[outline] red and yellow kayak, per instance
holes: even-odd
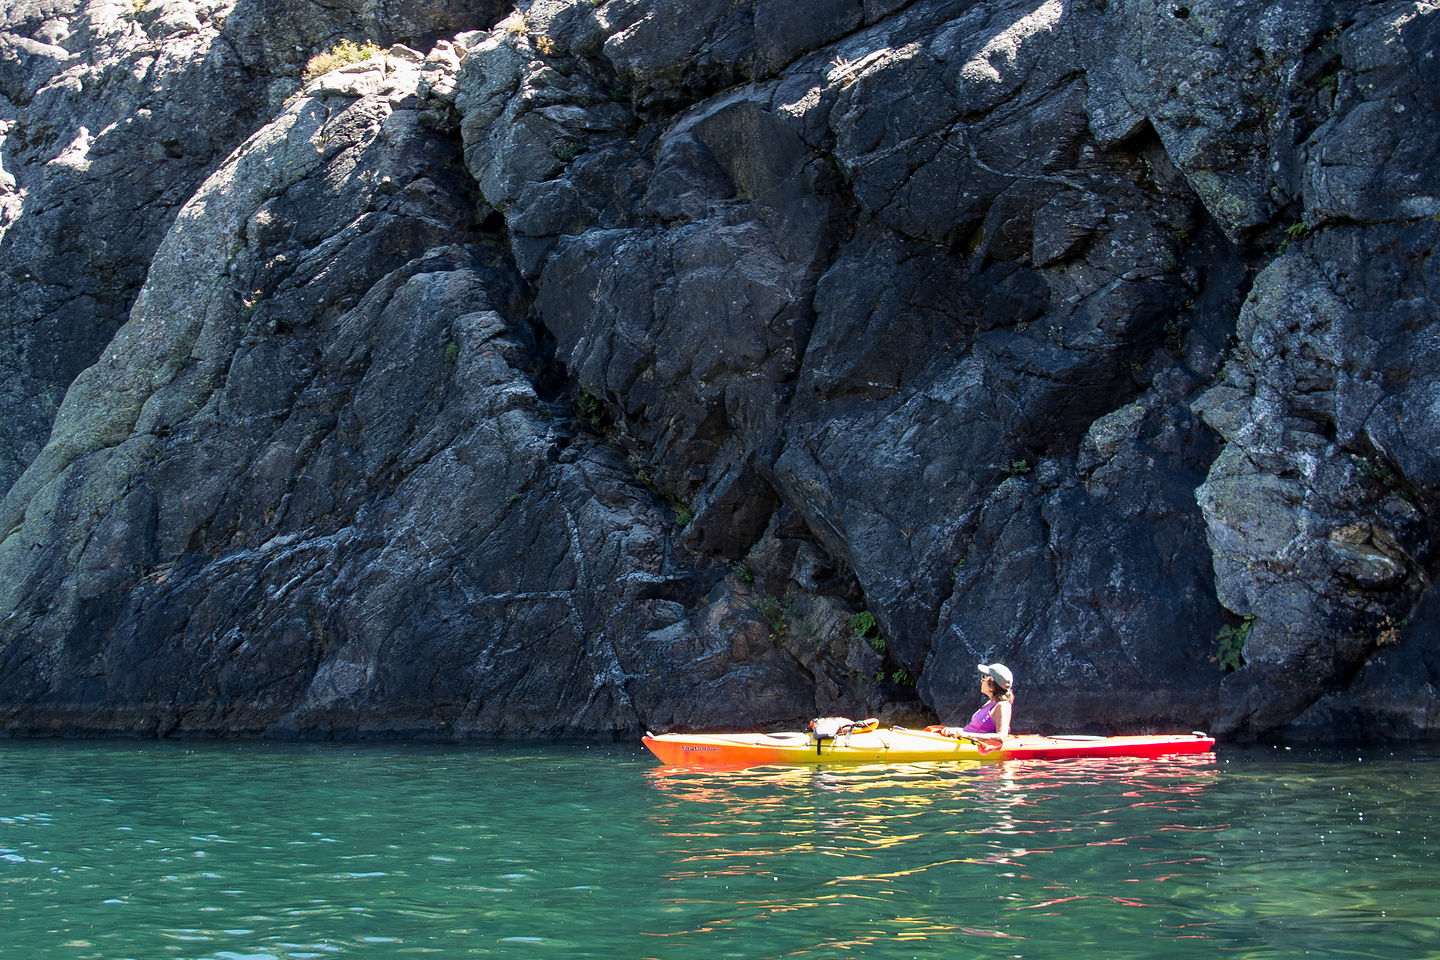
[[[675,765],[740,767],[761,765],[902,763],[949,760],[976,761],[1042,760],[1091,757],[1154,757],[1212,752],[1216,741],[1205,733],[1100,737],[1072,735],[1023,735],[1007,737],[1000,746],[952,737],[936,732],[893,727],[818,739],[811,733],[647,734],[642,741],[663,763]]]

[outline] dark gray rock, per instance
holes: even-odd
[[[251,95],[256,88],[229,47],[215,42],[221,5],[172,0],[134,17],[119,5],[77,2],[12,5],[0,17],[0,322],[4,344],[0,354],[0,488],[8,487],[39,451],[66,388],[78,372],[91,363],[122,322],[170,218],[217,162],[258,123]]]
[[[473,228],[474,201],[455,140],[422,124],[416,67],[382,62],[321,80],[223,166],[183,211],[157,257],[132,319],[72,388],[49,444],[5,499],[0,524],[12,532],[0,548],[7,609],[2,723],[12,732],[468,737],[639,733],[642,718],[679,723],[794,723],[835,702],[862,704],[878,656],[845,632],[849,610],[814,601],[804,634],[773,633],[751,604],[705,597],[716,577],[678,559],[670,508],[640,484],[617,450],[580,435],[537,394],[530,372],[541,360],[507,256]],[[703,653],[694,616],[715,623],[720,648]]]
[[[1104,144],[1127,137],[1141,123],[1152,127],[1213,218],[1233,238],[1241,238],[1269,223],[1298,197],[1299,154],[1296,150],[1314,116],[1312,73],[1323,68],[1324,34],[1338,29],[1346,15],[1342,8],[1301,0],[1239,5],[1216,2],[1173,3],[1166,0],[1115,0],[1098,4],[1102,26],[1094,35],[1099,45],[1087,71],[1087,100],[1096,134]]]
[[[1247,668],[1227,682],[1224,730],[1265,735],[1285,731],[1292,718],[1350,681],[1370,658],[1386,658],[1416,603],[1427,595],[1433,565],[1435,472],[1426,411],[1433,388],[1425,360],[1435,313],[1432,256],[1438,229],[1428,210],[1437,185],[1434,161],[1440,142],[1430,125],[1416,126],[1405,115],[1434,107],[1421,79],[1433,54],[1415,47],[1434,31],[1433,17],[1403,3],[1366,8],[1353,28],[1330,42],[1335,52],[1328,117],[1314,128],[1305,145],[1305,214],[1288,232],[1287,250],[1259,275],[1238,325],[1239,347],[1219,382],[1195,407],[1228,441],[1199,494],[1214,551],[1218,594],[1228,609],[1254,619],[1245,644]],[[1405,730],[1418,736],[1427,727],[1386,717],[1431,709],[1433,692],[1377,715],[1375,732]],[[1312,737],[1319,728],[1312,710],[1293,732]],[[1434,635],[1416,626],[1415,643],[1432,644]]]
[[[1213,454],[1214,441],[1199,423],[1162,399],[1180,394],[1189,386],[1173,376],[1146,397],[1097,420],[1082,443],[1078,460],[1040,464],[1036,470],[1006,479],[989,498],[962,547],[964,554],[954,568],[954,590],[944,605],[920,687],[940,715],[959,721],[977,705],[975,663],[1003,661],[1016,672],[1019,727],[1032,730],[1037,713],[1046,723],[1086,731],[1173,728],[1187,717],[1209,721],[1216,711],[1218,670],[1210,640],[1223,625],[1204,567],[1202,518],[1193,501],[1193,488]]]
[[[0,511],[0,725],[13,732],[379,736],[632,735],[645,728],[790,726],[827,712],[916,724],[973,710],[976,661],[1001,659],[1017,671],[1019,729],[1215,729],[1228,736],[1432,738],[1435,734],[1436,357],[1436,11],[1427,3],[841,0],[806,6],[759,0],[539,0],[509,14],[485,4],[418,7],[241,0],[232,10],[168,0],[102,30],[61,2],[15,4],[0,39],[0,252],[37,248],[45,285],[5,272],[23,321],[8,347],[12,485]],[[221,128],[191,178],[158,178],[154,217],[125,230],[86,171],[133,171],[133,147],[104,152],[71,78],[163,38],[166,54],[148,67],[175,117],[242,89],[260,132],[221,164]],[[318,79],[285,105],[308,55],[342,37],[411,45]],[[91,290],[102,254],[130,265],[88,342],[52,287]],[[119,71],[92,95],[95,113],[154,131]],[[53,374],[33,351],[45,341],[72,366]],[[143,272],[128,324],[111,334]],[[106,213],[71,236],[85,208]]]
[[[309,58],[344,38],[427,44],[430,39],[494,22],[500,5],[492,0],[461,4],[406,4],[399,15],[384,14],[375,3],[348,9],[302,0],[155,0],[131,6],[87,0],[8,4],[0,19],[0,330],[4,330],[0,365],[0,490],[10,485],[41,448],[66,387],[92,361],[127,317],[151,259],[178,209],[231,150],[269,119],[297,89],[300,69]]]

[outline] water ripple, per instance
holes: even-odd
[[[1187,960],[1227,955],[1255,958],[1428,956],[1440,937],[1440,883],[1430,840],[1440,829],[1440,765],[1420,758],[1369,763],[1262,756],[1149,763],[950,764],[739,771],[722,774],[662,768],[631,748],[505,748],[487,749],[0,744],[0,914],[5,960],[159,958],[190,960],[439,957],[749,958],[1056,957]]]

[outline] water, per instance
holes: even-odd
[[[602,958],[1105,958],[1440,958],[1440,758],[1371,751],[1317,755],[1271,749],[1140,763],[1105,761],[702,772],[662,769],[637,747],[384,747],[0,742],[0,958],[304,960],[407,957]]]

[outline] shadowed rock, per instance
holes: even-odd
[[[0,719],[10,731],[375,736],[631,735],[645,728],[787,726],[826,712],[914,723],[973,711],[976,661],[1004,660],[1018,675],[1020,729],[1217,729],[1229,735],[1434,737],[1439,710],[1431,612],[1436,477],[1433,352],[1439,203],[1433,5],[1032,0],[877,2],[538,0],[504,17],[489,7],[327,9],[245,0],[229,12],[179,1],[147,5],[132,24],[97,2],[94,38],[66,39],[83,18],[24,3],[6,16],[0,250],[40,249],[39,269],[76,271],[66,289],[89,285],[103,251],[129,264],[110,314],[148,273],[126,325],[101,324],[58,374],[11,348],[10,488],[0,508]],[[152,65],[170,111],[241,89],[261,130],[219,163],[246,123],[211,130],[170,208],[126,233],[112,213],[66,235],[44,197],[99,195],[90,170],[107,155],[131,170],[136,151],[95,149],[120,129],[80,123],[69,77],[81,50],[144,48],[174,37]],[[282,104],[309,52],[342,37],[418,43],[331,73]],[[60,317],[49,285],[3,274],[32,317]],[[119,92],[95,96],[96,111],[157,124]],[[70,125],[47,140],[35,123],[52,114]],[[244,82],[213,79],[233,61]]]

